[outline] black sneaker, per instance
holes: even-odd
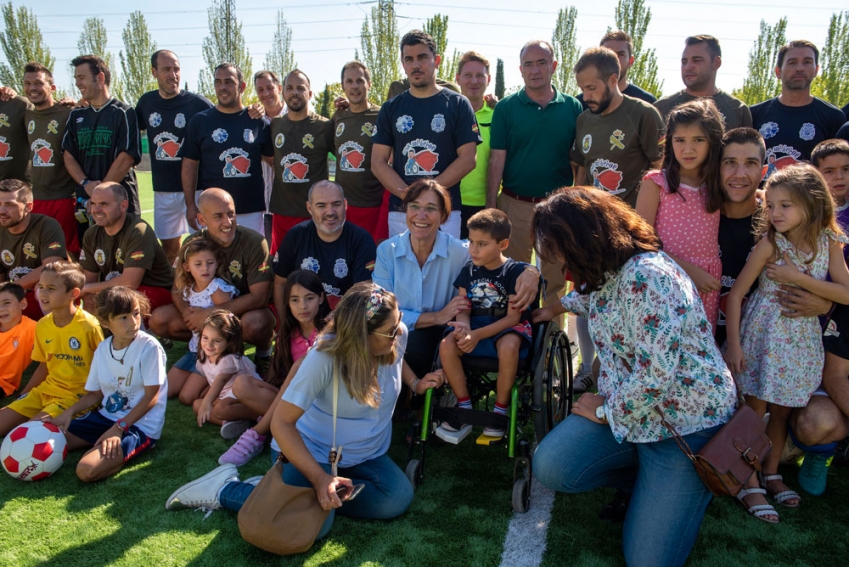
[[[849,436],[837,443],[836,452],[833,458],[832,464],[845,466],[849,464]]]

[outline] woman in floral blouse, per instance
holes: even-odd
[[[534,456],[534,473],[542,483],[558,491],[577,493],[601,487],[612,487],[632,493],[623,531],[623,549],[627,565],[679,566],[687,559],[711,496],[686,456],[681,452],[661,418],[676,428],[694,451],[699,451],[731,416],[736,402],[732,378],[714,341],[702,303],[691,279],[663,251],[654,230],[624,202],[602,191],[589,188],[565,188],[535,207],[533,223],[536,245],[544,260],[561,262],[567,278],[575,282],[578,289],[562,299],[562,307],[539,309],[534,318],[542,321],[566,311],[587,317],[600,362],[598,394],[586,393],[575,403],[573,413],[543,440]]]

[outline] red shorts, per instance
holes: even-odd
[[[270,254],[273,257],[276,252],[279,245],[283,240],[290,229],[300,223],[310,219],[310,217],[297,217],[272,214],[272,234]]]
[[[140,285],[136,290],[146,296],[150,303],[150,307],[151,313],[157,308],[164,305],[172,304],[173,300],[170,288]]]
[[[62,228],[65,238],[65,242],[67,251],[78,255],[81,249],[78,234],[78,222],[75,216],[76,200],[73,198],[50,200],[34,200],[32,212],[51,217],[57,220]]]
[[[357,207],[349,205],[346,213],[348,221],[366,230],[372,236],[376,243],[378,243],[388,238],[388,200],[386,200],[386,208],[382,205],[377,207]],[[386,192],[387,196],[390,193]]]
[[[36,296],[35,290],[31,290],[26,293],[25,298],[27,302],[27,306],[25,310],[23,310],[23,314],[33,320],[37,321],[44,316]]]

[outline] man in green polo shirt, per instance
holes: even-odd
[[[573,184],[573,172],[569,154],[574,141],[576,121],[583,108],[574,97],[558,92],[550,81],[557,66],[551,45],[546,41],[529,41],[520,51],[520,68],[525,86],[518,92],[506,97],[497,104],[492,120],[489,163],[487,177],[487,207],[496,206],[507,214],[512,223],[512,235],[505,254],[515,260],[529,262],[532,253],[531,220],[534,205],[556,189]],[[542,272],[547,282],[547,303],[553,303],[565,284],[560,266],[543,263]],[[499,185],[503,185],[502,193],[498,195]]]
[[[486,207],[486,180],[490,151],[490,131],[494,109],[485,101],[484,96],[491,79],[489,61],[478,52],[470,51],[462,55],[458,63],[458,68],[455,79],[460,87],[462,94],[468,98],[474,110],[482,142],[476,149],[476,167],[462,179],[460,184],[461,198],[461,238],[468,238],[468,230],[466,224],[469,218]]]

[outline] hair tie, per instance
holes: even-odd
[[[378,285],[375,285],[375,287],[366,301],[367,317],[367,321],[372,319],[382,305],[385,291],[385,289]]]

